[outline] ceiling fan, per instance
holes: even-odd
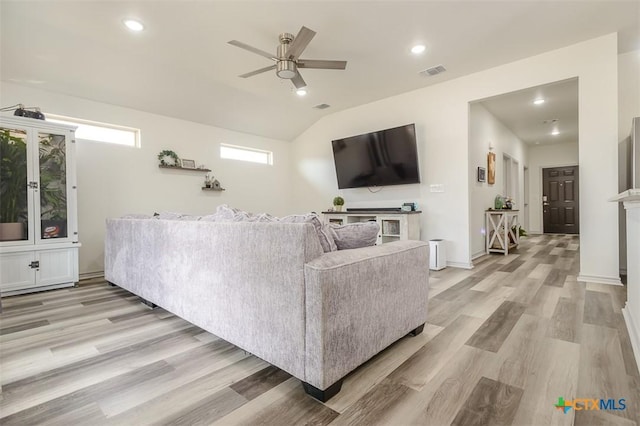
[[[279,78],[291,80],[294,86],[298,89],[306,87],[306,83],[299,72],[298,68],[329,69],[334,69],[345,70],[347,61],[325,60],[316,60],[302,59],[299,57],[315,35],[315,32],[303,26],[295,37],[289,33],[283,33],[279,35],[279,45],[275,56],[267,52],[236,40],[231,40],[228,43],[234,46],[244,49],[262,56],[274,61],[274,65],[262,68],[239,76],[239,77],[246,78],[275,69],[276,74]]]

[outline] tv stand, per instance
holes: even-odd
[[[421,211],[402,211],[398,208],[384,208],[382,209],[350,209],[346,212],[322,212],[324,222],[330,224],[342,225],[361,222],[376,221],[380,227],[376,245],[401,240],[420,240],[420,217]]]

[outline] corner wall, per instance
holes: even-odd
[[[469,163],[469,102],[522,89],[575,77],[579,77],[579,160],[581,172],[580,200],[581,212],[581,266],[580,279],[597,282],[619,283],[618,266],[618,225],[617,206],[607,200],[617,193],[618,89],[617,60],[617,34],[601,37],[494,68],[326,116],[312,126],[295,140],[292,152],[294,169],[294,203],[299,209],[322,210],[329,206],[331,198],[339,193],[345,197],[347,206],[398,206],[400,201],[417,201],[423,211],[421,239],[442,238],[448,241],[447,252],[452,266],[471,266],[470,177],[473,172]],[[422,183],[403,187],[386,187],[380,192],[373,194],[364,189],[338,191],[330,144],[332,139],[404,124],[416,122]],[[430,192],[429,184],[443,184],[445,193]],[[421,78],[411,72],[407,78]]]
[[[2,82],[0,86],[3,106],[21,103],[40,107],[46,112],[137,128],[141,129],[141,148],[135,148],[105,143],[78,140],[77,148],[78,206],[81,274],[100,273],[103,269],[105,219],[132,213],[152,214],[161,211],[173,211],[194,214],[212,213],[218,205],[225,203],[245,210],[283,215],[290,213],[291,176],[290,161],[290,143],[256,136],[88,100]],[[157,154],[164,149],[174,150],[181,158],[195,159],[196,163],[206,165],[227,191],[222,192],[202,191],[205,173],[199,172],[158,169]],[[222,142],[273,151],[273,166],[220,159],[218,145]]]

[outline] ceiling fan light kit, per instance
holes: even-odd
[[[291,80],[296,89],[301,89],[307,86],[299,71],[299,68],[330,69],[335,69],[344,70],[346,67],[346,61],[323,60],[310,60],[298,58],[302,53],[316,34],[315,32],[303,26],[295,37],[289,33],[283,33],[279,35],[279,43],[275,57],[267,52],[236,40],[232,40],[227,43],[275,61],[275,65],[266,67],[247,73],[240,75],[241,78],[246,78],[275,69],[278,78]]]

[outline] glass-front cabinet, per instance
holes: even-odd
[[[0,294],[7,295],[73,285],[78,281],[78,244],[75,162],[75,146],[74,127],[51,123],[41,120],[19,117],[0,117]]]

